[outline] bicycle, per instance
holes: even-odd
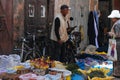
[[[36,43],[36,35],[35,34],[31,34],[27,32],[27,37],[22,37],[20,41],[19,39],[17,42],[17,46],[16,44],[17,47],[13,50],[19,52],[20,53],[21,61],[25,61],[29,59],[33,59],[41,57],[42,55],[37,44]]]
[[[66,53],[64,60],[66,63],[74,63],[75,61],[75,56],[78,52],[79,44],[81,41],[81,36],[80,32],[74,32],[69,34],[69,38],[65,45],[65,55]]]

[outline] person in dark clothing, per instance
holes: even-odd
[[[65,43],[66,43],[68,39],[68,35],[67,31],[68,27],[68,21],[66,17],[69,11],[69,7],[66,5],[62,5],[60,9],[61,13],[57,14],[53,23],[52,30],[51,29],[51,34],[50,38],[53,42],[54,47],[53,54],[52,53],[51,58],[55,59],[53,60],[57,60],[63,62],[64,62],[65,52],[64,54],[65,49],[64,51],[65,47]]]
[[[98,37],[99,47],[105,46],[104,45],[104,33],[105,35],[104,30],[106,27],[106,26],[105,22],[102,17],[103,17],[103,13],[101,12],[98,14],[100,15],[99,20],[99,33]]]

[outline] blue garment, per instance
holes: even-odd
[[[78,74],[75,74],[73,75],[71,80],[85,80],[83,76]]]
[[[99,24],[98,15],[96,11],[93,11],[93,16],[94,14],[93,18],[94,16],[94,23],[95,35],[96,35],[95,40],[95,44],[97,48],[99,47],[98,40],[98,35],[99,31],[98,33],[99,29]]]
[[[93,13],[97,26],[96,24],[98,30],[99,28],[99,19],[97,11],[93,11]]]
[[[80,61],[82,62],[76,62],[76,64],[81,68],[79,69],[85,70],[85,65],[84,61]]]

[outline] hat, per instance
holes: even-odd
[[[60,8],[62,10],[67,8],[68,9],[72,9],[70,7],[66,5],[62,5]]]
[[[109,16],[107,17],[110,18],[120,18],[120,14],[119,10],[113,10]]]

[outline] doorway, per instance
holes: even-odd
[[[13,3],[12,5],[13,1],[14,0],[0,0],[0,54],[9,54],[11,51],[13,47],[13,25],[12,27],[13,23],[12,25],[13,21],[12,23],[13,18],[12,11],[13,10],[12,7]]]
[[[51,26],[54,16],[54,0],[25,0],[25,10],[24,8],[25,12],[24,10],[25,14],[25,26],[24,24],[25,28],[25,33],[27,32],[32,33],[36,33],[36,35],[41,36],[46,36],[48,37],[50,32]]]
[[[107,27],[109,31],[111,28],[110,25],[111,27],[111,22],[109,18],[108,20],[108,15],[109,15],[112,9],[112,5],[111,7],[112,3],[112,0],[99,0],[99,9],[101,13],[101,17],[103,21],[104,19],[105,25],[105,27]]]
[[[107,32],[109,32],[111,28],[111,22],[109,18],[108,17],[109,13],[110,14],[112,8],[111,3],[112,5],[112,0],[99,0],[99,8],[100,12],[99,23],[99,42],[100,46],[107,46],[108,44],[108,37]]]

